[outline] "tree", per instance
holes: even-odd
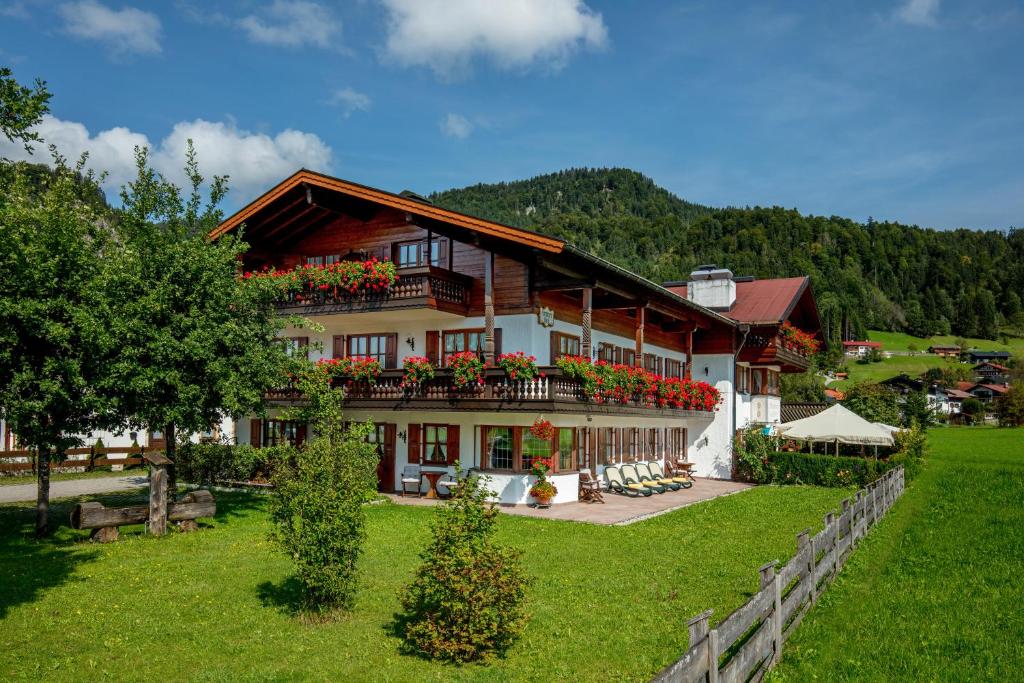
[[[1015,381],[1007,392],[996,401],[996,410],[999,420],[1000,426],[1011,427],[1024,425],[1024,381]]]
[[[826,401],[825,387],[821,380],[811,369],[803,373],[784,373],[781,377],[780,387],[782,401],[789,403],[822,403]]]
[[[911,391],[906,395],[902,410],[903,416],[902,425],[909,428],[917,425],[920,429],[924,431],[934,422],[935,410],[929,403],[926,391]]]
[[[192,190],[186,200],[179,189],[149,168],[146,150],[136,149],[137,178],[121,192],[122,207],[117,226],[123,257],[103,270],[103,286],[117,298],[105,312],[113,343],[104,350],[109,369],[102,390],[116,401],[122,425],[163,430],[172,462],[179,430],[189,434],[209,430],[226,417],[234,419],[260,411],[266,389],[284,385],[285,350],[275,339],[281,326],[268,290],[245,286],[238,274],[239,257],[248,246],[240,239],[229,235],[212,242],[207,235],[222,219],[217,205],[226,191],[226,178],[214,178],[205,207],[200,194],[202,183],[194,150],[189,140],[186,169]]]
[[[13,170],[11,184],[0,198],[0,400],[0,412],[20,437],[38,456],[37,536],[46,534],[49,502],[49,459],[62,460],[66,449],[82,444],[80,434],[87,433],[101,422],[107,406],[97,390],[106,369],[98,361],[98,349],[110,342],[109,331],[97,320],[97,312],[105,306],[106,292],[98,283],[99,268],[112,243],[107,222],[94,206],[80,200],[78,184],[96,184],[93,176],[81,174],[84,158],[76,169],[68,168],[63,158],[54,153],[54,177],[42,193],[18,167]]]
[[[897,425],[900,421],[900,412],[896,394],[881,384],[866,382],[861,382],[856,384],[847,391],[843,405],[867,420],[873,422],[880,422],[890,425]]]
[[[978,399],[971,397],[963,400],[961,406],[961,413],[965,418],[968,424],[974,424],[983,420],[986,412],[984,404]]]
[[[0,133],[9,140],[22,142],[30,154],[33,149],[30,143],[40,141],[39,133],[29,130],[41,121],[43,116],[48,113],[51,96],[44,81],[37,79],[33,87],[23,86],[14,79],[12,72],[9,68],[0,67]]]

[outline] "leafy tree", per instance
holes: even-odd
[[[1007,392],[1000,398],[996,402],[997,415],[999,419],[1000,426],[1009,427],[1020,426],[1024,425],[1024,382],[1020,381],[1016,381],[1011,386]]]
[[[785,373],[781,375],[780,390],[782,401],[789,403],[822,403],[826,401],[825,387],[822,381],[811,369],[803,373]]]
[[[54,153],[55,168],[52,180],[41,193],[19,167],[12,170],[11,183],[0,197],[0,396],[0,412],[22,441],[38,454],[37,536],[46,534],[49,503],[49,459],[62,460],[66,449],[83,444],[80,436],[100,424],[107,406],[96,390],[106,370],[98,360],[98,347],[110,341],[110,332],[97,319],[96,313],[103,305],[107,292],[97,285],[100,263],[105,259],[112,239],[106,222],[93,206],[79,200],[79,183],[96,184],[92,176],[81,174],[82,161],[77,169],[68,168],[63,158]]]
[[[843,405],[867,420],[892,425],[900,424],[900,410],[896,394],[883,385],[867,382],[861,382],[856,384],[847,391]]]
[[[911,391],[906,396],[902,409],[903,417],[902,424],[906,427],[918,426],[922,430],[926,430],[934,422],[935,414],[935,409],[929,405],[927,392],[923,391]]]
[[[492,540],[499,509],[487,500],[492,494],[478,476],[468,476],[457,489],[453,498],[435,509],[431,531],[432,541],[421,555],[423,561],[412,582],[401,597],[403,611],[396,624],[409,650],[427,657],[458,662],[472,661],[503,653],[521,634],[527,619],[523,606],[528,581],[523,572],[517,552],[500,546]]]
[[[103,286],[117,298],[105,312],[113,343],[106,348],[105,360],[111,368],[101,388],[114,399],[123,424],[164,431],[169,457],[173,462],[178,431],[193,433],[208,430],[227,416],[235,419],[261,410],[265,390],[284,384],[285,350],[275,340],[281,325],[267,291],[245,286],[238,276],[239,257],[248,246],[240,239],[229,235],[212,242],[207,235],[222,219],[217,206],[227,188],[225,178],[213,178],[208,202],[204,206],[200,192],[203,180],[198,170],[195,152],[189,141],[186,169],[192,190],[186,198],[177,187],[150,169],[146,150],[136,149],[137,178],[121,191],[122,206],[117,226],[123,256],[103,271]]]
[[[984,404],[978,399],[971,397],[963,400],[961,406],[961,413],[969,424],[974,424],[983,420],[986,412]]]
[[[33,150],[31,143],[40,141],[39,133],[29,130],[41,121],[43,116],[48,113],[51,96],[44,81],[37,79],[32,87],[20,85],[15,79],[11,70],[5,67],[0,67],[0,134],[12,141],[21,141],[30,154]]]

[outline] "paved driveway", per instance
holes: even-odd
[[[89,495],[113,492],[128,491],[147,486],[149,479],[145,476],[133,475],[135,476],[116,476],[75,480],[52,481],[50,485],[50,495],[51,499]],[[27,502],[36,500],[36,484],[33,479],[32,483],[0,486],[0,503]]]

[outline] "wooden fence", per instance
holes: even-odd
[[[782,646],[842,567],[858,542],[904,492],[904,471],[901,465],[844,501],[840,513],[831,512],[826,515],[824,529],[812,537],[807,530],[797,536],[797,554],[781,568],[775,560],[760,568],[760,589],[748,602],[724,619],[713,629],[709,629],[711,609],[688,621],[690,647],[684,655],[652,680],[656,683],[677,683],[686,682],[731,683],[761,680],[781,654]]]
[[[65,459],[60,462],[52,461],[50,467],[54,470],[81,469],[87,471],[122,464],[125,468],[143,465],[143,452],[152,452],[160,449],[145,450],[141,447],[136,447],[72,448],[65,451]],[[0,451],[0,476],[36,472],[36,451],[25,449]]]

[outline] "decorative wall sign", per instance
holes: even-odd
[[[544,327],[553,327],[555,323],[555,318],[553,309],[545,307],[541,307],[538,311],[538,320],[540,325]]]

